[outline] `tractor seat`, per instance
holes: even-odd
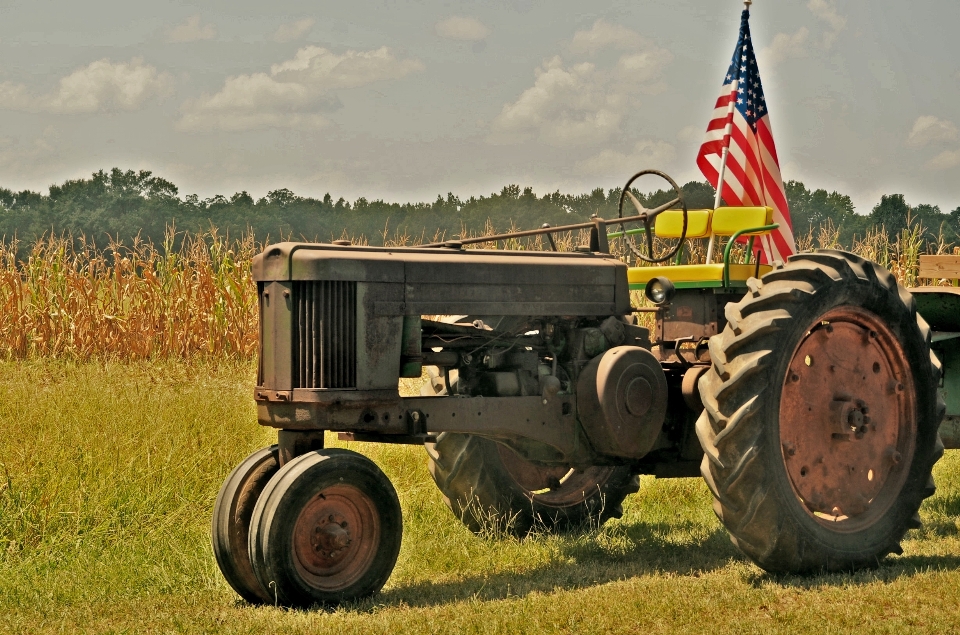
[[[633,267],[628,270],[628,281],[631,289],[643,289],[652,278],[661,276],[669,279],[678,287],[724,287],[724,268],[729,267],[728,282],[741,287],[749,277],[759,277],[773,269],[769,265],[721,263],[642,267]],[[757,236],[769,233],[776,225],[772,225],[773,209],[769,207],[720,207],[715,210],[703,209],[689,210],[686,237],[690,239],[699,239],[717,236],[737,237],[742,236]],[[683,227],[683,210],[667,210],[657,216],[654,228],[656,236],[662,238],[680,238]]]
[[[656,218],[654,228],[656,236],[663,238],[679,238],[682,232],[683,218],[682,210],[668,210],[660,213]],[[710,234],[712,210],[704,209],[688,210],[688,223],[686,237],[690,239],[708,238]]]
[[[768,207],[720,207],[715,210],[703,209],[689,210],[686,238],[691,239],[709,238],[711,233],[718,236],[730,236],[741,231],[767,226],[772,223],[773,208]],[[683,216],[682,210],[672,209],[660,213],[656,218],[654,227],[656,236],[662,238],[679,238],[682,232]],[[756,232],[751,232],[744,235],[758,235],[770,232],[761,230]]]
[[[688,287],[718,287],[723,286],[723,277],[724,267],[723,263],[705,264],[676,265],[656,267],[634,267],[628,269],[628,282],[631,289],[644,289],[647,283],[654,277],[666,277],[679,288]],[[729,269],[729,279],[731,283],[744,283],[748,278],[761,276],[772,270],[771,266],[763,264],[759,265],[759,273],[756,264],[730,264]]]

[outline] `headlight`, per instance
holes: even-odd
[[[660,305],[669,302],[673,297],[675,290],[673,283],[669,279],[662,277],[655,277],[648,282],[645,288],[645,294],[648,299],[655,304]]]

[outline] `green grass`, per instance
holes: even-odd
[[[249,363],[207,365],[0,363],[0,632],[195,632],[242,633],[625,632],[648,633],[689,632],[948,632],[960,628],[960,453],[949,452],[936,469],[939,491],[921,510],[926,528],[909,533],[904,556],[889,558],[881,568],[852,575],[774,578],[741,558],[712,513],[709,493],[698,479],[667,481],[643,480],[640,492],[628,499],[624,518],[580,535],[493,540],[474,537],[445,508],[427,472],[425,451],[414,447],[352,445],[381,465],[397,487],[405,516],[403,549],[395,572],[381,595],[334,611],[296,611],[244,605],[220,577],[209,547],[208,526],[211,506],[222,479],[246,454],[275,440],[275,433],[256,425],[252,396],[253,370]]]

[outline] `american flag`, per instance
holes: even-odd
[[[713,187],[717,188],[724,148],[729,148],[723,179],[722,197],[729,206],[768,206],[774,209],[774,222],[779,224],[779,228],[760,241],[768,263],[777,259],[784,260],[796,251],[789,212],[768,113],[749,29],[749,10],[745,9],[742,13],[740,34],[736,48],[697,159],[697,165]]]

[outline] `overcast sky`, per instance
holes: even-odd
[[[732,0],[657,0],[591,3],[550,0],[301,2],[296,0],[191,2],[59,1],[0,2],[0,186],[45,190],[51,184],[114,166],[150,170],[203,197],[245,189],[255,196],[284,186],[302,195],[383,198],[391,201],[430,200],[451,190],[462,197],[488,193],[510,183],[572,193],[622,184],[633,171],[649,167],[662,168],[680,180],[699,179],[695,156],[736,41],[742,3]],[[750,21],[784,177],[852,195],[859,212],[867,213],[882,193],[905,192],[910,203],[937,203],[945,212],[960,205],[960,4],[953,0],[755,0]]]

